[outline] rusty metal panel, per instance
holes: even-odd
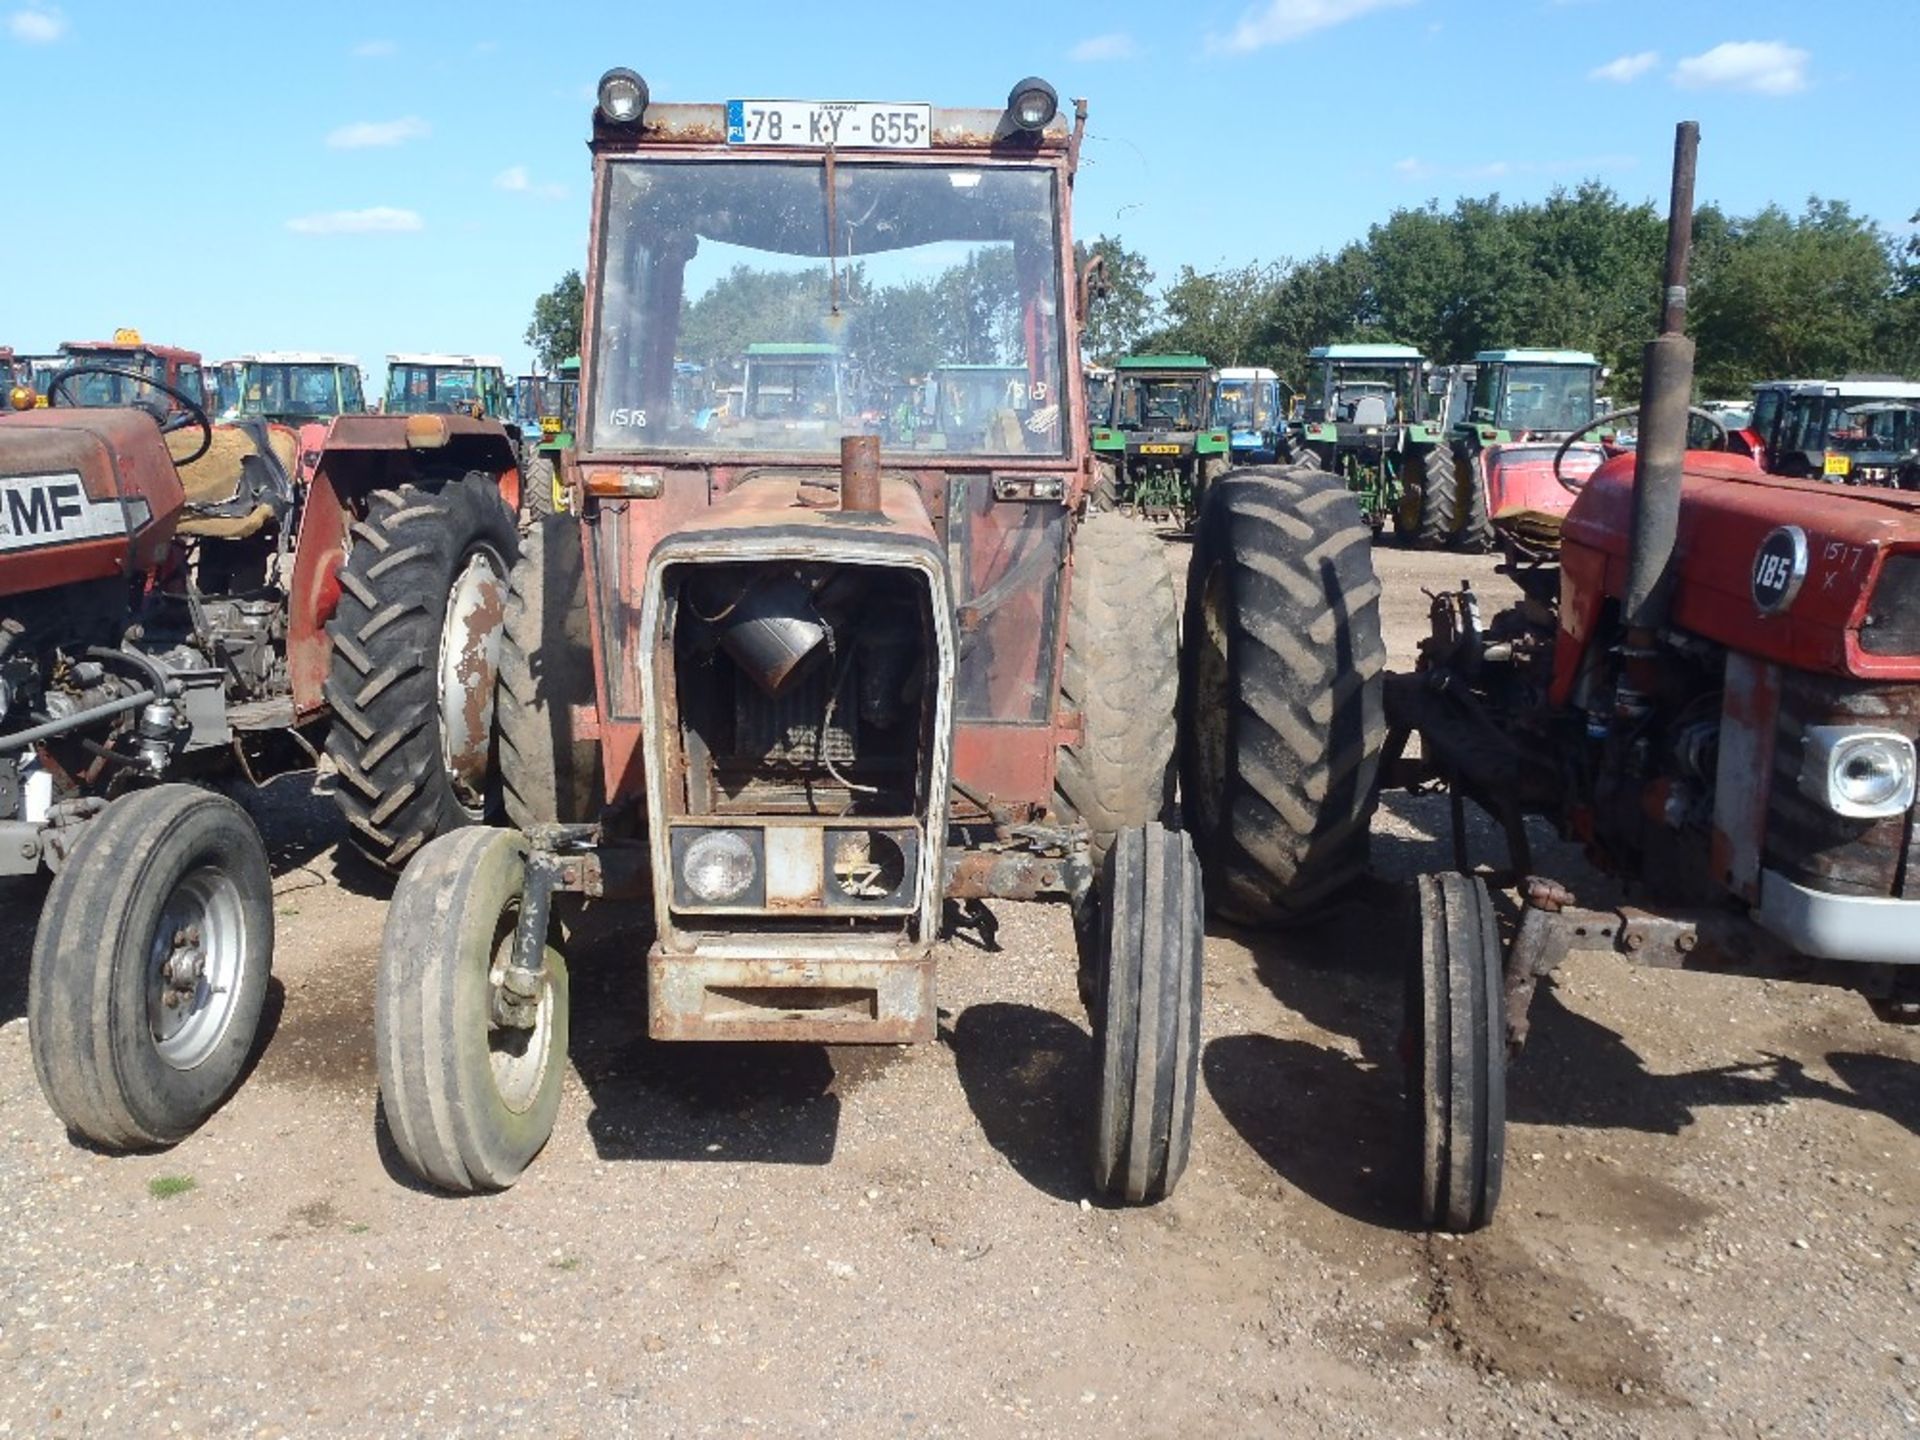
[[[1051,804],[1058,737],[1052,724],[1014,725],[963,722],[956,726],[954,745],[954,776],[959,783],[1002,804],[1026,804],[1041,810]]]
[[[935,1032],[934,960],[929,952],[892,959],[758,959],[665,954],[657,945],[648,956],[649,1034],[659,1040],[738,1040],[868,1044],[913,1043],[931,1040]]]
[[[1726,661],[1715,792],[1711,860],[1713,875],[1735,895],[1757,904],[1772,778],[1780,679],[1778,665],[1735,652]]]

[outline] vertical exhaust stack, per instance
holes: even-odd
[[[1663,315],[1660,335],[1646,346],[1635,471],[1629,567],[1624,599],[1630,649],[1649,648],[1667,616],[1671,593],[1695,356],[1694,342],[1684,334],[1699,130],[1697,121],[1684,121],[1677,125],[1663,289]]]
[[[841,439],[841,509],[843,513],[876,516],[881,513],[880,461],[880,438],[876,435],[848,435]]]

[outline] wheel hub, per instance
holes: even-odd
[[[238,883],[224,871],[210,866],[190,872],[178,883],[164,905],[148,952],[147,1003],[151,1035],[160,1058],[175,1070],[191,1070],[209,1058],[223,1041],[238,1003],[247,939],[244,912]]]

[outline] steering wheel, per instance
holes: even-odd
[[[201,432],[201,443],[188,457],[174,461],[177,468],[188,466],[203,457],[211,447],[214,427],[202,405],[181,391],[140,371],[101,364],[81,364],[61,370],[50,382],[47,393],[48,409],[58,406],[62,387],[69,379],[86,374],[96,374],[129,379],[158,391],[177,401],[186,413],[176,416],[156,419],[163,435],[195,425]]]
[[[1584,435],[1603,426],[1616,423],[1626,417],[1637,416],[1643,407],[1634,406],[1612,411],[1605,415],[1596,417],[1573,431],[1566,437],[1555,452],[1552,463],[1553,476],[1563,489],[1577,495],[1585,482],[1575,483],[1562,474],[1563,457]],[[1724,451],[1730,449],[1730,431],[1726,424],[1712,413],[1690,405],[1687,409],[1688,417],[1702,419],[1715,429],[1718,443],[1709,448]]]

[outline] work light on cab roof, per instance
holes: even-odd
[[[1053,87],[1041,78],[1031,76],[1019,81],[1009,94],[1008,112],[1013,124],[1022,131],[1035,132],[1043,130],[1054,118],[1058,110],[1058,96]]]
[[[638,125],[643,119],[650,97],[650,92],[646,82],[636,71],[625,67],[614,67],[601,76],[597,89],[597,104],[602,117],[611,124]]]

